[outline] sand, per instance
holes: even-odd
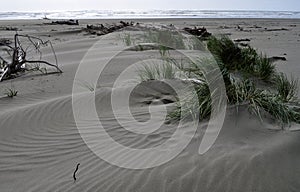
[[[0,83],[0,192],[13,191],[101,191],[131,192],[135,191],[150,192],[168,191],[173,192],[207,191],[211,192],[240,191],[249,192],[256,191],[265,192],[300,191],[300,149],[300,136],[299,125],[294,124],[284,130],[272,118],[265,118],[263,124],[242,105],[237,112],[235,108],[227,108],[223,126],[217,140],[207,153],[199,156],[198,149],[207,127],[207,122],[200,122],[193,138],[175,158],[159,166],[145,169],[127,169],[126,166],[136,166],[155,163],[155,159],[147,159],[147,153],[142,156],[130,157],[130,153],[126,151],[116,155],[117,148],[106,146],[104,138],[101,146],[95,145],[96,150],[103,150],[107,158],[115,163],[110,163],[98,157],[93,150],[86,145],[85,139],[90,137],[91,143],[99,141],[96,135],[104,136],[104,133],[97,129],[97,121],[93,118],[81,122],[84,129],[77,129],[78,123],[74,118],[77,113],[84,117],[89,117],[89,111],[82,110],[73,112],[74,106],[73,84],[77,77],[79,66],[87,66],[92,63],[99,63],[98,68],[81,72],[87,76],[97,74],[102,67],[125,46],[120,37],[124,31],[102,36],[89,35],[81,30],[86,24],[109,23],[119,22],[115,20],[81,20],[79,26],[43,25],[45,20],[26,20],[22,21],[0,21],[0,26],[12,26],[23,30],[18,33],[34,35],[52,41],[63,74],[42,75],[34,73]],[[175,100],[174,91],[164,83],[157,81],[139,84],[136,88],[134,71],[129,72],[129,77],[116,86],[113,80],[137,58],[150,56],[153,51],[149,50],[144,52],[126,51],[107,67],[96,85],[96,90],[91,92],[87,86],[82,86],[78,97],[85,99],[76,101],[88,105],[94,102],[96,111],[107,133],[116,141],[129,148],[144,149],[156,147],[163,144],[174,135],[176,124],[163,124],[160,129],[148,134],[135,134],[122,128],[113,113],[110,94],[115,94],[118,105],[117,110],[123,122],[131,129],[137,131],[141,128],[152,129],[152,126],[139,127],[137,122],[146,122],[151,119],[149,112],[149,103],[157,118],[163,117],[165,110],[171,110]],[[231,39],[250,38],[250,45],[270,56],[284,56],[288,60],[276,62],[276,69],[297,78],[300,73],[299,55],[300,39],[300,20],[254,19],[162,19],[158,20],[137,20],[141,23],[156,26],[173,24],[179,28],[197,26],[204,26],[214,34],[230,34]],[[12,86],[18,91],[18,95],[12,99],[5,96],[5,88]],[[126,114],[126,93],[131,92],[129,102],[134,119]],[[182,138],[193,136],[193,130],[188,126],[183,125]],[[13,36],[14,31],[1,31],[0,38]],[[72,175],[78,163],[80,163],[76,183]],[[98,48],[87,57],[86,53],[96,42]],[[43,49],[45,58],[53,58],[48,48]],[[280,29],[284,28],[289,30],[269,31],[265,29]],[[117,162],[122,162],[124,167],[117,166]],[[161,149],[160,154],[169,152]],[[243,31],[236,29],[239,24]]]

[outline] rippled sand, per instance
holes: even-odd
[[[99,158],[85,143],[74,119],[72,91],[76,72],[80,63],[91,46],[96,42],[101,49],[90,57],[83,60],[83,65],[92,62],[99,62],[100,67],[123,46],[116,33],[100,37],[88,35],[78,30],[87,23],[101,23],[114,21],[82,21],[82,26],[77,27],[61,26],[44,26],[42,20],[35,21],[0,21],[1,26],[16,26],[23,29],[20,33],[35,35],[52,40],[62,69],[64,73],[60,75],[29,75],[0,83],[0,192],[13,191],[72,191],[143,192],[158,191],[182,192],[199,191],[238,192],[242,191],[249,192],[256,191],[265,192],[300,191],[300,149],[300,132],[282,129],[269,117],[262,123],[254,116],[249,114],[246,108],[242,106],[237,113],[236,108],[228,108],[222,130],[215,143],[209,151],[203,155],[198,155],[198,149],[207,126],[207,122],[200,123],[194,137],[180,154],[170,161],[157,167],[137,170],[118,167]],[[97,84],[97,89],[92,93],[87,89],[76,102],[95,102],[95,109],[107,133],[117,142],[130,148],[143,149],[159,146],[171,138],[177,125],[175,122],[163,124],[160,129],[148,134],[136,134],[122,128],[112,111],[111,100],[112,91],[121,100],[127,91],[133,89],[129,102],[133,119],[128,116],[125,105],[119,104],[118,113],[125,124],[136,130],[135,121],[145,122],[150,119],[149,103],[157,116],[164,115],[164,110],[174,107],[174,91],[166,83],[155,81],[140,84],[136,87],[129,81],[113,88],[113,80],[128,63],[136,57],[151,55],[151,50],[141,52],[130,51],[116,59],[102,75]],[[250,44],[271,56],[286,55],[287,61],[277,63],[278,70],[298,77],[300,72],[299,56],[300,36],[300,20],[200,20],[156,20],[155,25],[174,23],[178,27],[198,25],[205,26],[214,33],[231,33],[231,38],[251,38]],[[94,139],[93,135],[97,133],[97,119],[85,119],[83,126],[87,137]],[[121,160],[122,162],[131,161],[126,151],[117,156],[114,148],[109,149],[105,147],[108,158]],[[4,97],[3,90],[12,84],[20,93],[13,99]],[[289,31],[266,32],[252,26],[255,25],[270,28],[288,28]],[[80,164],[75,183],[72,176],[78,162]],[[0,37],[9,37],[15,32],[1,31]],[[188,136],[194,133],[186,126],[182,134]],[[251,31],[238,31],[235,28],[238,24]],[[142,163],[152,163],[153,159],[144,159]],[[45,49],[45,57],[51,57],[49,50]],[[152,20],[143,20],[142,22],[153,24]],[[300,125],[292,125],[291,129],[298,129]],[[136,156],[136,163],[143,158]],[[100,151],[103,146],[97,146]]]

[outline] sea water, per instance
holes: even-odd
[[[44,18],[55,19],[113,19],[121,19],[154,18],[277,18],[296,19],[300,19],[300,12],[290,11],[222,11],[200,10],[85,10],[81,11],[61,11],[27,12],[0,12],[0,20],[23,19],[40,19]]]

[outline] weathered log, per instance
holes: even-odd
[[[275,29],[271,29],[265,28],[265,31],[271,32],[282,31],[288,31],[288,29],[284,28]]]
[[[56,21],[52,21],[52,23],[50,24],[57,25],[79,25],[79,21],[77,20],[70,19],[70,20]]]
[[[233,40],[236,42],[246,42],[244,41],[249,42],[251,41],[251,40],[247,38],[244,38],[240,39]]]
[[[271,62],[280,61],[280,60],[283,61],[287,61],[286,57],[278,56],[272,56],[274,57],[270,57],[269,59]]]

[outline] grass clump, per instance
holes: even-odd
[[[210,52],[218,59],[230,70],[237,70],[241,68],[241,49],[231,40],[228,37],[224,36],[220,38],[212,37],[210,38],[207,44],[207,46]]]
[[[16,89],[12,88],[7,88],[5,92],[6,96],[12,98],[16,96],[17,96],[18,92]]]
[[[256,50],[251,47],[241,48],[227,37],[216,38],[212,37],[208,42],[207,46],[216,60],[204,59],[199,59],[195,62],[192,62],[187,65],[181,65],[180,69],[184,74],[192,82],[197,95],[187,95],[183,101],[177,103],[176,109],[169,114],[169,118],[177,120],[192,116],[198,112],[200,121],[211,116],[212,110],[212,104],[213,98],[217,96],[215,90],[210,90],[209,83],[206,77],[207,69],[214,70],[208,67],[214,65],[210,62],[215,62],[221,70],[221,75],[225,83],[227,98],[229,104],[234,106],[247,105],[250,112],[253,113],[263,120],[263,114],[269,114],[283,126],[288,125],[292,122],[300,123],[300,102],[298,102],[296,97],[298,81],[293,78],[289,81],[285,74],[276,72],[275,67],[267,56],[262,54],[258,54]],[[168,66],[162,67],[155,66],[153,67],[145,67],[140,70],[140,76],[142,81],[158,79],[170,79],[179,78],[176,75],[176,69]]]
[[[183,38],[182,34],[166,30],[157,30],[153,31],[149,31],[144,34],[144,39],[146,43],[155,43],[176,49],[185,49],[184,36]]]
[[[290,107],[287,103],[283,102],[280,98],[276,97],[276,95],[268,93],[263,93],[265,94],[261,94],[256,98],[256,102],[255,104],[262,109],[267,112],[275,118],[273,119],[279,120],[283,127],[285,124],[289,124],[292,122],[300,123],[300,118],[299,120],[300,115],[299,111],[297,111],[293,108]],[[258,109],[254,109],[257,115],[258,114],[261,118],[260,112]]]
[[[163,45],[159,45],[159,52],[162,58],[167,58],[165,57],[169,56],[169,48]]]
[[[288,102],[293,101],[296,97],[297,90],[298,86],[298,81],[293,78],[289,81],[286,75],[282,73],[278,73],[280,74],[276,75],[274,80],[276,89],[277,90],[279,99],[283,101],[284,102]]]
[[[251,47],[241,48],[229,38],[225,36],[221,37],[222,38],[212,37],[210,38],[207,44],[208,49],[219,61],[223,63],[225,68],[230,71],[238,71],[246,75],[251,75],[259,78],[263,80],[270,80],[272,76],[276,73],[275,71],[275,67],[271,61],[266,56],[262,54],[258,54],[256,50]]]
[[[273,93],[270,91],[259,89],[256,87],[254,83],[249,80],[244,80],[241,82],[233,82],[233,89],[229,91],[235,94],[229,94],[229,100],[231,104],[235,105],[244,104],[248,104],[249,110],[258,116],[262,121],[262,112],[266,112],[273,116],[277,120],[283,125],[288,124],[293,121],[299,123],[300,123],[298,117],[300,113],[296,111],[292,108],[283,100],[279,96],[278,92]]]
[[[169,79],[175,79],[178,71],[177,68],[172,62],[166,60],[161,63],[149,63],[145,64],[139,69],[138,70],[140,81],[158,80]]]
[[[125,35],[124,33],[122,37],[121,35],[121,37],[123,41],[126,46],[131,46],[133,43],[133,41],[130,33],[125,33]]]
[[[264,80],[270,80],[273,75],[275,75],[275,67],[269,59],[264,55],[264,56],[262,55],[258,57],[255,64],[256,70],[254,70],[254,74]]]

